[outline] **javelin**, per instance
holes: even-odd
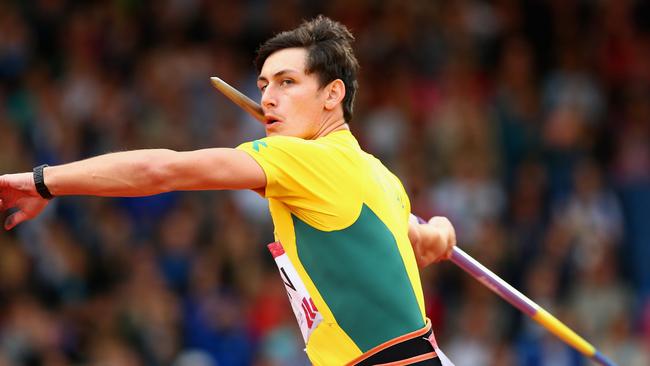
[[[211,77],[210,79],[213,86],[219,90],[233,102],[247,112],[256,119],[266,125],[266,122],[263,111],[259,104],[258,104],[236,89],[217,77]]]
[[[604,366],[617,366],[610,360],[589,343],[555,317],[513,287],[455,245],[450,260],[473,277],[509,303],[531,318],[566,343],[587,357]],[[250,114],[259,121],[264,122],[264,115],[261,106],[216,76],[210,78],[212,84],[227,97]],[[419,223],[427,223],[422,219],[418,217]]]

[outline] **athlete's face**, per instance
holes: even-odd
[[[278,135],[292,136],[307,139],[315,138],[318,134],[324,118],[326,94],[320,86],[318,77],[315,73],[305,74],[307,51],[303,48],[288,48],[273,53],[266,59],[259,76],[257,84],[262,94],[261,103],[266,119],[266,130],[267,136]]]

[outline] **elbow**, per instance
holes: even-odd
[[[159,149],[161,150],[153,150],[150,154],[146,154],[138,163],[136,169],[142,176],[142,180],[146,183],[142,186],[148,191],[142,193],[149,194],[155,194],[169,192],[175,190],[173,183],[175,175],[172,150]]]

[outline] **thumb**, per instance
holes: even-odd
[[[4,227],[6,230],[10,230],[17,225],[27,220],[28,216],[24,211],[20,210],[19,210],[10,215],[6,218],[4,223]]]

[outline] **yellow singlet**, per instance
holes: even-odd
[[[410,203],[401,183],[378,159],[362,150],[356,140],[348,130],[334,132],[315,141],[283,136],[274,136],[242,144],[238,148],[250,154],[259,164],[266,174],[267,184],[261,194],[268,199],[275,230],[275,239],[279,241],[322,318],[306,339],[306,351],[312,363],[317,366],[344,365],[377,345],[425,326],[423,296],[417,265],[408,237],[408,223]]]

